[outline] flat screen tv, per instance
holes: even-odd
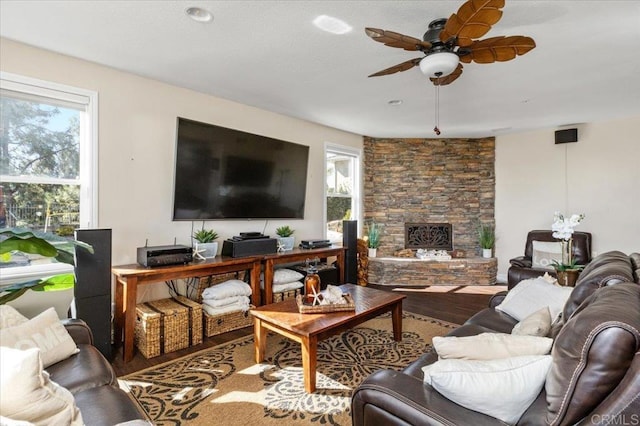
[[[309,147],[294,143],[178,117],[177,124],[176,160],[174,179],[173,220],[257,219],[304,219],[304,214]]]

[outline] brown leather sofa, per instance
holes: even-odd
[[[507,275],[508,288],[510,289],[522,280],[542,276],[547,272],[551,275],[555,277],[556,271],[533,267],[533,241],[552,242],[560,241],[552,236],[553,232],[549,230],[535,230],[529,232],[526,239],[524,255],[511,259]],[[591,253],[592,235],[587,232],[574,232],[572,246],[572,255],[578,265],[587,265],[591,260]]]
[[[584,270],[564,307],[561,323],[551,331],[551,337],[555,337],[552,352],[552,365],[541,393],[520,418],[516,425],[568,425],[629,424],[640,421],[640,321],[640,253],[629,256],[614,250],[595,257]],[[401,371],[380,370],[371,375],[354,391],[352,399],[352,425],[505,425],[502,421],[463,407],[447,399],[423,381],[422,367],[437,361],[437,353],[430,351]],[[517,321],[509,316],[494,309],[504,298],[506,292],[491,299],[491,307],[477,313],[463,325],[449,334],[455,336],[475,335],[484,332],[499,332],[510,333]]]
[[[84,423],[91,426],[111,426],[135,420],[146,420],[146,416],[140,411],[135,403],[118,386],[116,375],[112,366],[93,344],[93,336],[91,330],[84,321],[77,319],[66,319],[63,323],[79,349],[79,353],[50,366],[46,369],[52,380],[69,390],[73,395],[82,415]]]

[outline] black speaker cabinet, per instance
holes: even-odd
[[[572,128],[571,129],[561,130],[555,131],[555,144],[559,144],[577,142],[578,140],[578,128]]]
[[[77,318],[84,320],[92,330],[95,346],[107,359],[112,360],[111,330],[112,326],[111,313],[111,262],[112,233],[111,229],[88,229],[86,230],[76,230],[76,240],[85,242],[91,245],[94,250],[93,254],[81,248],[76,248],[76,277],[75,294],[76,314]]]
[[[345,282],[356,284],[357,282],[357,220],[343,220],[343,247],[347,248],[345,255]]]

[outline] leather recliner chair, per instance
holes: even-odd
[[[552,242],[560,241],[553,237],[551,230],[533,230],[528,233],[525,247],[524,256],[517,257],[510,260],[511,267],[508,270],[508,289],[512,288],[518,283],[523,280],[538,277],[543,275],[547,272],[554,277],[557,276],[555,270],[551,270],[540,268],[535,268],[532,266],[533,248],[533,241]],[[573,232],[572,255],[578,265],[587,265],[591,260],[591,246],[592,238],[591,233],[585,232]]]

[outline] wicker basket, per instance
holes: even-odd
[[[203,314],[202,305],[187,298],[182,296],[177,296],[173,298],[178,303],[188,308],[189,322],[188,320],[189,328],[189,341],[192,346],[202,343],[203,337]]]
[[[288,290],[283,292],[277,293],[273,293],[273,303],[281,302],[282,301],[293,298],[294,300],[298,295],[302,295],[303,287],[296,289]],[[263,302],[265,299],[265,292],[263,288],[261,291]]]
[[[189,346],[189,319],[188,308],[177,303],[171,299],[163,299],[144,303],[136,305],[135,343],[141,353],[148,359],[162,354],[179,350]]]
[[[234,330],[250,326],[253,324],[252,316],[250,315],[249,311],[237,311],[216,315],[210,315],[205,311],[203,311],[204,317],[204,332],[207,337],[210,337]],[[250,305],[250,309],[256,306]]]

